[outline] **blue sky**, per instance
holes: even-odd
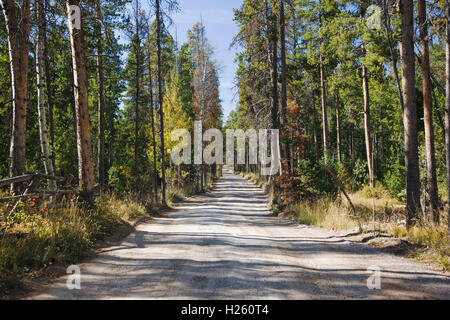
[[[226,120],[229,114],[236,106],[237,100],[236,91],[234,88],[234,78],[237,66],[234,62],[236,52],[235,48],[230,49],[230,45],[234,37],[239,30],[233,20],[233,8],[239,8],[242,2],[241,0],[179,0],[180,12],[172,15],[174,24],[170,29],[173,36],[177,30],[178,40],[180,44],[187,40],[187,32],[194,24],[202,18],[206,29],[206,34],[215,52],[214,58],[220,68],[220,95],[224,112],[224,120]]]

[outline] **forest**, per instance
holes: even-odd
[[[247,152],[245,165],[234,165],[235,171],[259,184],[269,195],[271,212],[281,217],[333,230],[358,228],[360,232],[375,231],[404,239],[431,250],[432,261],[447,271],[449,267],[450,204],[450,3],[446,0],[243,0],[240,7],[234,9],[234,20],[239,30],[230,46],[238,50],[235,61],[238,67],[235,77],[236,107],[226,120],[220,96],[220,68],[202,22],[195,23],[188,32],[186,43],[178,43],[177,35],[171,34],[172,15],[182,9],[178,0],[65,0],[1,0],[0,39],[0,188],[0,298],[7,295],[26,275],[54,264],[76,262],[99,240],[114,232],[118,226],[168,209],[172,204],[192,195],[211,191],[222,170],[221,165],[173,164],[170,155],[177,143],[170,138],[174,130],[182,128],[194,134],[194,121],[201,124],[200,130],[217,129],[278,129],[280,133],[280,172],[272,177],[259,176],[261,164],[252,165]]]

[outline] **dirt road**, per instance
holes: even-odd
[[[274,218],[267,209],[267,199],[261,190],[248,181],[225,169],[224,176],[217,184],[216,190],[210,194],[192,198],[178,205],[174,212],[149,224],[141,226],[118,246],[107,250],[88,263],[81,265],[81,290],[67,290],[66,279],[62,279],[35,299],[409,299],[450,298],[450,278],[421,266],[359,244],[352,243],[323,231]],[[369,290],[366,283],[371,274],[366,269],[375,265],[381,269],[381,290]]]

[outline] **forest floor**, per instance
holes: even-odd
[[[234,174],[226,168],[214,191],[207,194],[192,197],[175,206],[174,210],[140,226],[117,245],[103,250],[91,260],[81,264],[81,290],[68,290],[66,284],[68,278],[64,277],[27,297],[31,299],[450,299],[450,279],[449,275],[353,241],[334,233],[274,217],[267,207],[267,196],[250,181]],[[368,279],[375,274],[367,270],[379,268],[381,279],[381,290],[368,289]]]

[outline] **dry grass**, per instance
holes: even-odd
[[[291,206],[285,210],[285,217],[292,220],[305,224],[334,230],[348,230],[358,227],[358,222],[350,218],[348,209],[346,206],[337,204],[331,200],[327,199],[321,199],[314,202],[303,202]]]
[[[404,204],[395,199],[390,196],[389,195],[388,191],[383,188],[384,187],[377,186],[374,191],[375,199],[375,207],[377,211],[383,210],[386,207],[403,205]],[[366,186],[362,190],[355,193],[349,195],[350,199],[351,199],[355,206],[363,206],[368,208],[372,208],[372,196],[370,188]]]
[[[394,226],[389,229],[390,234],[397,238],[402,238],[413,244],[418,245],[424,249],[412,253],[414,257],[420,260],[433,263],[441,267],[445,271],[450,271],[450,243],[447,232],[447,228],[443,226],[437,228],[418,226],[413,227],[408,230],[404,227],[400,227]]]
[[[147,215],[147,210],[142,204],[137,202],[130,198],[120,198],[114,195],[113,195],[109,197],[102,197],[97,200],[98,204],[102,204],[101,205],[104,211],[116,216],[117,219],[123,220],[129,222],[138,219]]]

